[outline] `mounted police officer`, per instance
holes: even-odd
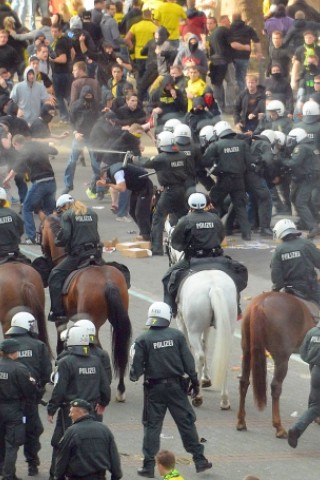
[[[179,331],[169,327],[171,318],[170,306],[162,302],[156,302],[150,306],[148,313],[148,319],[146,324],[150,329],[137,338],[132,348],[133,358],[130,374],[130,380],[135,382],[144,374],[144,402],[143,421],[144,429],[143,452],[144,456],[143,467],[138,470],[138,475],[149,478],[154,478],[155,456],[159,450],[161,429],[168,408],[178,428],[185,449],[192,454],[197,473],[212,468],[212,464],[204,457],[204,448],[199,439],[195,424],[196,417],[188,399],[188,392],[189,382],[184,379],[185,373],[190,378],[191,384],[190,391],[194,397],[199,393],[199,384],[195,368],[194,360],[183,334]]]
[[[18,354],[19,362],[24,364],[28,369],[38,389],[37,394],[26,401],[24,415],[26,418],[26,441],[24,445],[24,453],[28,466],[28,475],[33,476],[38,474],[38,467],[40,463],[38,453],[41,447],[39,439],[43,431],[43,427],[38,410],[38,404],[44,393],[46,384],[50,381],[50,377],[52,369],[50,355],[47,346],[41,341],[34,337],[37,333],[37,323],[35,318],[30,312],[22,311],[15,314],[12,318],[11,323],[11,327],[4,335],[12,337],[19,343]]]
[[[302,221],[307,227],[309,231],[308,238],[313,238],[320,234],[320,228],[314,215],[310,208],[310,204],[313,190],[317,188],[320,176],[320,157],[319,153],[315,148],[313,142],[309,139],[306,131],[300,128],[295,128],[289,132],[287,139],[287,145],[292,151],[291,158],[283,160],[283,164],[287,167],[291,168],[292,172],[291,195],[291,200],[295,207]]]
[[[320,306],[320,286],[317,280],[317,274],[315,268],[320,268],[320,252],[312,242],[306,239],[300,237],[301,233],[296,228],[295,224],[289,219],[282,219],[275,224],[273,232],[276,238],[282,240],[282,244],[278,245],[272,257],[271,264],[271,277],[273,284],[273,289],[278,291],[284,288],[290,292],[295,293],[309,300],[312,300]]]
[[[214,206],[222,213],[224,208],[223,203],[228,193],[231,198],[235,212],[236,218],[241,230],[243,240],[251,240],[251,229],[246,210],[246,195],[244,177],[248,167],[252,162],[249,147],[245,140],[237,138],[228,122],[224,121],[220,121],[214,127],[215,136],[209,141],[211,142],[203,155],[202,164],[206,167],[211,168],[211,172],[217,177],[217,183],[212,188],[209,195]]]
[[[82,203],[76,200],[69,194],[63,194],[57,199],[56,206],[57,210],[61,213],[60,224],[52,222],[52,229],[56,237],[55,241],[56,245],[65,247],[67,255],[52,271],[48,279],[51,302],[51,309],[48,319],[51,321],[57,321],[61,322],[65,321],[65,315],[62,296],[62,290],[64,282],[69,274],[81,265],[92,258],[96,263],[102,264],[102,248],[98,231],[98,217],[95,211],[87,207]]]
[[[67,478],[71,480],[101,480],[106,479],[106,471],[110,471],[112,480],[121,480],[122,474],[119,453],[112,433],[109,428],[101,423],[94,420],[91,415],[91,404],[82,399],[74,399],[70,404],[70,411],[69,415],[72,420],[72,425],[67,430],[65,434],[59,443],[58,452],[55,469],[55,478],[58,480]]]
[[[52,461],[50,472],[52,480],[54,475],[54,467],[58,444],[66,429],[71,423],[68,415],[70,402],[76,398],[81,397],[91,404],[94,412],[97,418],[101,419],[101,415],[108,404],[110,400],[110,385],[100,360],[97,356],[90,354],[89,343],[89,335],[86,328],[75,326],[71,326],[68,331],[66,342],[69,354],[59,360],[54,377],[54,387],[52,392],[52,396],[48,404],[48,421],[52,424],[54,415],[58,410],[58,416],[51,443],[53,447]]]
[[[3,480],[18,480],[15,474],[15,467],[19,446],[25,443],[25,426],[23,422],[25,402],[36,394],[36,386],[31,382],[29,372],[25,365],[15,361],[18,357],[18,352],[20,348],[19,342],[14,339],[6,339],[0,345],[0,351],[2,351],[2,358],[0,358],[0,443],[0,467]]]
[[[152,255],[163,255],[163,233],[165,220],[168,214],[174,214],[177,219],[187,213],[187,207],[185,197],[185,183],[188,177],[188,173],[186,165],[186,157],[185,153],[179,151],[177,146],[174,142],[174,134],[168,131],[164,131],[157,135],[157,146],[160,153],[151,159],[140,157],[135,161],[147,168],[154,168],[161,188],[161,193],[153,215],[151,231]]]
[[[10,260],[19,261],[31,264],[30,260],[21,253],[19,247],[20,240],[24,230],[24,224],[22,218],[13,209],[9,208],[9,203],[7,199],[7,194],[4,188],[0,188],[0,264]]]

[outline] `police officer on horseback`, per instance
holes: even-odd
[[[51,222],[51,227],[56,237],[55,241],[56,245],[65,247],[67,255],[52,271],[48,280],[51,300],[51,309],[48,319],[51,321],[57,321],[61,323],[65,321],[65,315],[62,296],[62,290],[64,282],[69,274],[80,266],[91,260],[98,264],[102,264],[102,248],[98,231],[98,217],[94,210],[88,208],[82,203],[75,200],[70,194],[63,194],[57,199],[56,208],[61,215],[60,220],[60,224],[56,222]]]
[[[21,237],[24,231],[24,224],[22,218],[13,209],[9,208],[9,203],[7,199],[7,194],[5,189],[0,187],[0,263],[4,263],[11,260],[18,261],[25,263],[31,263],[29,259],[20,252],[19,245]]]
[[[320,307],[320,286],[317,280],[317,274],[315,268],[320,268],[320,252],[312,241],[300,237],[302,233],[298,231],[293,221],[289,219],[282,219],[276,223],[273,230],[275,238],[282,240],[281,244],[277,246],[271,261],[271,277],[273,284],[273,290],[279,291],[283,288],[290,293],[296,294],[301,297],[316,302]]]
[[[179,430],[185,450],[192,454],[197,473],[203,472],[208,469],[212,468],[212,463],[207,460],[204,455],[204,448],[199,439],[195,424],[196,417],[188,399],[188,389],[194,398],[199,394],[199,384],[193,358],[183,333],[170,327],[171,316],[170,307],[162,302],[155,302],[149,307],[147,324],[150,329],[137,338],[132,348],[133,359],[130,371],[130,380],[135,382],[144,374],[144,404],[143,421],[144,429],[143,452],[144,456],[143,467],[138,470],[138,475],[149,478],[154,478],[155,456],[159,450],[161,429],[168,408]],[[184,377],[185,373],[189,378],[186,383]]]
[[[50,377],[52,369],[50,355],[47,346],[41,341],[35,337],[37,333],[37,323],[35,317],[30,313],[26,311],[22,311],[15,314],[12,318],[11,323],[11,328],[4,334],[15,339],[19,343],[18,352],[18,360],[27,367],[35,383],[37,390],[36,394],[26,400],[24,412],[26,419],[26,440],[24,446],[24,453],[28,466],[28,476],[34,476],[38,474],[38,467],[40,463],[38,453],[41,447],[39,439],[43,431],[43,426],[39,416],[38,405],[44,393],[46,384],[50,381]]]
[[[224,227],[219,217],[215,214],[205,210],[207,203],[206,196],[202,193],[192,193],[188,199],[188,203],[190,210],[188,214],[180,219],[173,231],[171,239],[171,246],[176,250],[185,252],[185,257],[171,267],[169,269],[162,280],[164,288],[164,300],[172,309],[173,316],[177,314],[177,308],[175,300],[179,280],[175,277],[179,276],[181,280],[181,273],[190,268],[190,260],[193,258],[210,258],[223,255],[223,250],[220,245],[224,238]]]

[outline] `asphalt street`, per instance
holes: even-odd
[[[236,432],[236,418],[238,399],[238,380],[241,362],[240,334],[241,322],[237,324],[229,375],[230,411],[221,411],[219,407],[219,393],[209,388],[204,393],[204,404],[196,410],[198,432],[205,446],[205,454],[213,464],[213,470],[197,475],[190,455],[184,451],[178,432],[170,416],[166,417],[162,432],[161,447],[174,451],[177,457],[177,467],[186,480],[196,479],[240,480],[248,474],[254,474],[262,480],[278,480],[282,479],[299,480],[315,480],[319,478],[319,425],[311,425],[299,442],[297,450],[292,450],[285,440],[276,439],[271,422],[271,410],[270,387],[268,395],[268,405],[265,411],[259,412],[255,407],[250,388],[247,401],[247,432]],[[141,423],[142,405],[142,382],[132,383],[127,379],[127,401],[121,405],[114,400],[116,383],[112,384],[113,398],[104,415],[104,421],[114,433],[121,456],[124,480],[134,480],[139,478],[135,471],[141,466],[141,449],[143,432]],[[162,299],[161,277],[168,267],[168,259],[164,257],[134,259],[125,257],[118,252],[104,253],[104,258],[124,263],[129,267],[132,277],[129,312],[133,327],[133,339],[143,331],[149,303]],[[263,240],[255,233],[251,242],[242,242],[240,235],[227,238],[226,253],[247,266],[249,271],[249,285],[242,295],[242,307],[256,294],[270,289],[271,285],[269,269],[270,260],[275,244],[273,240]],[[99,216],[99,229],[102,241],[116,238],[120,241],[133,240],[138,232],[136,224],[116,222],[111,207],[110,196],[103,201],[87,199],[85,191],[91,178],[91,169],[87,155],[86,166],[78,165],[76,173],[75,189],[72,193],[75,197],[96,209]],[[283,423],[288,429],[307,406],[309,387],[308,367],[296,355],[290,361],[289,372],[284,384],[281,405]],[[41,440],[42,446],[39,480],[48,479],[51,454],[50,440],[54,427],[46,421],[46,408],[39,406],[45,430]],[[52,161],[56,174],[59,194],[63,188],[63,173],[70,147],[70,139],[54,142],[61,153]],[[18,477],[27,478],[27,468],[20,448],[17,472]],[[110,350],[109,327],[107,323],[102,329],[100,337],[104,348]],[[32,258],[40,254],[40,246],[22,246],[22,251]],[[51,342],[54,349],[56,337],[54,325],[48,324]],[[268,375],[271,379],[273,367],[272,360],[268,360]],[[49,311],[50,301],[46,290],[46,311]],[[52,387],[48,386],[45,398],[49,398]],[[148,145],[145,153],[150,154],[155,151]]]

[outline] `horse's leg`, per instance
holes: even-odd
[[[208,342],[210,331],[210,327],[209,327],[204,331],[203,336],[203,342],[204,358],[204,362],[202,375],[201,379],[199,379],[201,382],[201,387],[204,388],[208,388],[212,385],[210,377],[209,372],[207,361]]]
[[[120,375],[119,381],[117,386],[116,401],[120,403],[122,403],[126,401],[125,386],[124,380],[124,376],[122,375]]]
[[[287,432],[283,426],[282,426],[280,414],[280,398],[282,391],[282,385],[285,378],[287,374],[288,368],[288,363],[289,359],[288,358],[279,363],[275,363],[274,372],[273,378],[271,384],[272,408],[272,419],[273,425],[276,430],[276,438],[287,438]]]
[[[250,376],[250,365],[251,359],[250,350],[245,351],[247,352],[243,352],[242,367],[242,372],[239,383],[239,406],[237,418],[238,418],[237,427],[236,427],[238,431],[246,431],[247,429],[245,417],[246,417],[245,405],[245,401],[248,388],[250,384],[249,380]]]

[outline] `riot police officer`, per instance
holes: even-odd
[[[192,257],[203,258],[213,257],[223,255],[223,251],[220,245],[224,238],[224,227],[219,217],[215,214],[204,210],[207,204],[206,196],[202,193],[192,193],[188,199],[188,203],[190,210],[188,214],[180,219],[174,229],[171,238],[171,246],[176,250],[185,252],[185,257],[170,268],[165,275],[162,280],[164,288],[164,301],[172,308],[172,312],[175,317],[176,313],[176,308],[175,298],[178,286],[178,281],[174,280],[172,276],[176,271],[181,278],[181,273],[190,267],[190,260]],[[168,287],[170,282],[170,290]]]
[[[15,473],[15,467],[19,446],[23,444],[25,440],[25,426],[23,422],[24,412],[24,404],[29,398],[34,396],[36,392],[36,387],[30,380],[30,375],[25,365],[15,361],[18,357],[18,352],[21,345],[14,339],[6,339],[0,345],[0,351],[2,351],[2,358],[0,358],[0,446],[0,467],[3,480],[17,480]]]
[[[35,318],[30,312],[22,311],[15,314],[12,318],[11,323],[11,327],[4,335],[12,337],[19,342],[18,356],[19,362],[23,363],[28,369],[38,389],[36,396],[28,398],[25,405],[24,415],[26,419],[26,441],[24,445],[24,453],[28,466],[28,475],[33,476],[38,474],[38,467],[40,463],[38,453],[41,447],[39,439],[43,431],[43,427],[38,410],[38,403],[42,398],[46,385],[50,380],[51,373],[52,369],[50,355],[47,347],[44,343],[33,336],[37,333],[37,323]]]
[[[186,157],[186,168],[188,175],[188,177],[185,183],[185,187],[187,195],[188,195],[196,191],[196,172],[197,166],[200,162],[201,158],[201,154],[200,150],[192,141],[192,135],[190,127],[186,124],[180,123],[174,129],[173,134],[175,143],[178,147],[180,152],[184,153]]]
[[[98,231],[98,217],[95,211],[87,207],[82,203],[75,200],[70,194],[63,194],[57,200],[56,207],[61,214],[61,221],[60,225],[52,223],[52,227],[56,237],[55,241],[56,245],[65,247],[67,255],[52,271],[48,279],[51,302],[51,309],[48,319],[51,321],[65,321],[65,315],[62,296],[61,294],[64,281],[71,272],[77,269],[80,264],[91,257],[95,258],[98,263],[103,262],[102,257],[102,248]]]
[[[80,396],[91,404],[94,412],[98,416],[102,414],[105,407],[110,402],[110,385],[100,360],[97,356],[90,354],[89,345],[89,335],[86,328],[75,326],[71,326],[68,331],[66,342],[69,354],[59,360],[54,377],[54,387],[52,392],[52,396],[48,404],[48,421],[52,424],[54,415],[58,410],[58,416],[51,443],[53,447],[52,462],[50,470],[50,474],[53,479],[54,473],[54,466],[57,450],[57,446],[66,429],[72,423],[68,417],[69,409],[69,402]]]
[[[312,142],[316,149],[320,150],[320,105],[312,100],[308,100],[310,101],[305,102],[302,109],[302,120],[294,125],[295,127],[304,129],[307,133],[309,138]]]
[[[292,149],[291,158],[283,160],[284,165],[291,168],[292,172],[291,193],[291,200],[295,207],[301,219],[307,227],[309,231],[308,238],[313,238],[320,233],[320,228],[314,214],[310,208],[310,204],[313,190],[317,187],[320,176],[320,164],[319,153],[315,148],[312,141],[309,139],[306,131],[300,128],[295,128],[289,132],[287,139],[287,146]]]
[[[105,474],[107,470],[110,471],[112,480],[121,480],[122,474],[119,453],[113,436],[109,428],[101,423],[94,420],[91,415],[91,404],[82,399],[75,399],[70,404],[70,416],[72,420],[72,426],[69,427],[60,442],[55,469],[55,478],[58,480],[66,478],[73,479],[94,480],[101,480],[106,478]]]
[[[130,374],[130,381],[136,381],[144,374],[144,403],[143,422],[144,428],[143,451],[144,456],[143,467],[138,470],[138,475],[149,478],[154,478],[155,456],[159,450],[161,429],[168,408],[178,428],[185,449],[192,454],[197,473],[212,468],[212,464],[204,456],[204,447],[199,441],[198,435],[195,425],[196,416],[188,400],[188,390],[183,379],[184,374],[189,376],[191,383],[191,391],[195,397],[199,392],[199,386],[193,358],[183,334],[179,331],[169,327],[171,318],[170,306],[162,302],[156,302],[149,307],[147,324],[150,329],[137,338],[132,348],[133,358]]]
[[[158,181],[161,187],[161,193],[153,214],[151,230],[152,255],[163,255],[163,232],[165,220],[168,214],[174,214],[178,219],[187,213],[187,208],[185,196],[185,183],[188,177],[186,165],[186,156],[183,152],[179,152],[177,147],[174,142],[174,134],[168,131],[164,131],[157,135],[157,146],[160,153],[151,159],[147,159],[140,157],[137,161],[141,163],[147,168],[154,168],[156,172]]]
[[[4,188],[0,188],[0,260],[2,263],[5,259],[9,260],[20,261],[31,264],[31,261],[20,252],[19,245],[21,237],[24,231],[24,224],[22,218],[13,209],[9,208],[9,203],[7,199],[7,194]]]
[[[233,205],[235,211],[236,219],[240,227],[243,240],[251,240],[251,229],[246,210],[246,195],[244,179],[244,175],[247,170],[248,165],[252,163],[249,147],[244,140],[236,138],[236,134],[232,130],[230,125],[225,121],[220,121],[214,126],[214,130],[217,140],[213,137],[203,156],[202,162],[205,167],[210,167],[212,172],[217,178],[217,182],[212,188],[209,195],[214,206],[222,213],[224,200],[228,194],[230,195]]]
[[[274,229],[274,234],[276,238],[282,240],[282,244],[278,245],[272,257],[271,264],[271,277],[273,284],[273,290],[279,290],[283,288],[287,288],[294,293],[299,293],[305,298],[314,301],[320,305],[320,286],[317,280],[317,274],[315,268],[320,268],[320,252],[312,242],[306,239],[300,237],[301,233],[297,230],[293,221],[289,219],[282,219],[275,224]]]

